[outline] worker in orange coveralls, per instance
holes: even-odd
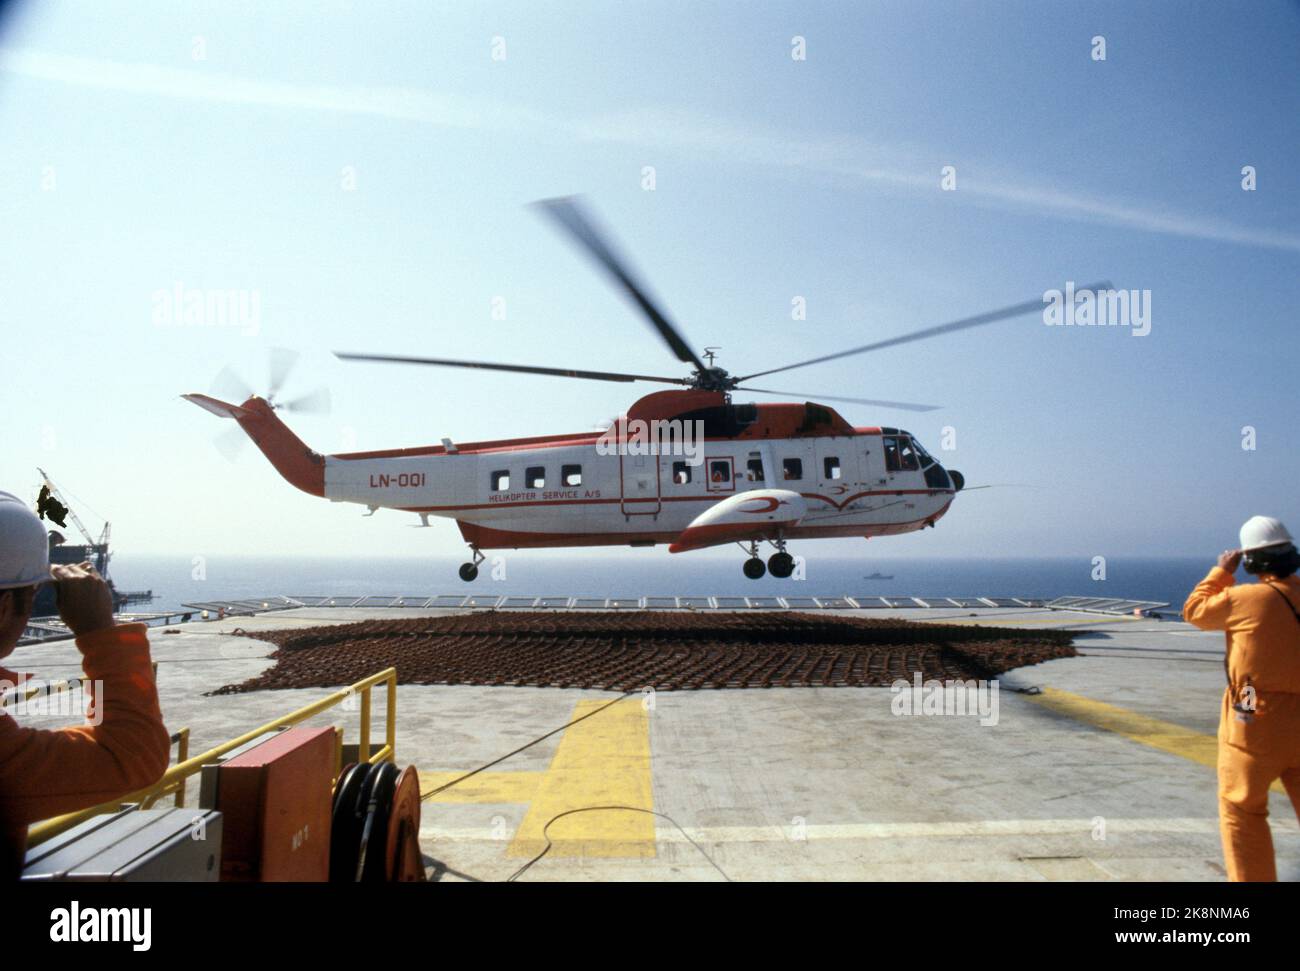
[[[56,730],[20,726],[8,712],[0,713],[0,880],[14,879],[21,871],[29,823],[109,801],[155,783],[166,770],[171,745],[160,712],[144,624],[115,625],[111,590],[90,564],[49,567],[47,533],[36,515],[11,494],[0,492],[0,659],[12,653],[30,616],[39,584],[56,582],[60,614],[75,636],[93,701],[86,725]],[[11,686],[21,683],[21,677],[0,667],[0,680]]]
[[[1218,769],[1221,836],[1230,881],[1276,881],[1276,860],[1267,816],[1270,785],[1279,778],[1300,817],[1300,580],[1295,574],[1300,561],[1294,541],[1280,521],[1256,515],[1241,528],[1241,549],[1224,552],[1206,577],[1194,590],[1183,607],[1184,618],[1202,630],[1225,630],[1228,687],[1223,699],[1218,737]],[[1235,585],[1234,572],[1244,559],[1245,571],[1256,576],[1258,583]]]

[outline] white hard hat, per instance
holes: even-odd
[[[50,579],[49,550],[46,529],[36,514],[21,500],[7,492],[0,492],[0,590],[23,587]]]
[[[1291,544],[1293,539],[1283,524],[1277,518],[1262,516],[1253,516],[1240,529],[1240,547],[1244,552],[1248,552],[1271,546]]]

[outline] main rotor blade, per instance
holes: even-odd
[[[988,324],[1011,318],[1042,309],[1044,304],[1041,298],[975,316],[919,330],[859,347],[747,375],[736,380],[741,381],[855,355]],[[1079,290],[1088,289],[1094,291],[1111,289],[1110,283],[1104,281],[1077,288]]]
[[[679,360],[691,364],[701,371],[706,371],[706,366],[691,349],[679,331],[647,296],[642,285],[633,278],[625,261],[613,249],[606,236],[597,230],[574,196],[539,201],[533,205],[549,217],[587,251],[592,257],[624,290],[637,305]]]
[[[733,390],[801,398],[807,401],[814,401],[823,400],[858,404],[910,411],[923,412],[938,410],[941,406],[928,405],[884,400],[831,396],[822,394],[812,395],[805,395],[795,392],[778,391],[748,387],[738,387]]]
[[[335,356],[343,360],[414,364],[477,369],[627,383],[638,381],[645,381],[681,385],[690,385],[689,379],[644,375],[520,365],[486,362],[402,356],[362,354],[336,351]]]

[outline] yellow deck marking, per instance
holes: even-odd
[[[506,855],[513,857],[532,857],[546,847],[542,828],[559,813],[581,807],[615,805],[653,809],[648,716],[640,698],[629,698],[613,705],[599,715],[567,729]],[[656,817],[645,813],[605,810],[575,814],[554,822],[549,829],[553,855],[568,856],[654,858]],[[604,699],[579,701],[572,714],[576,719],[609,702]]]
[[[466,780],[439,794],[429,797],[428,801],[445,803],[524,804],[531,802],[545,774],[539,771],[485,771]],[[464,772],[420,772],[421,791],[427,793],[462,776]]]
[[[506,852],[509,857],[532,857],[546,847],[543,830],[551,819],[569,809],[614,805],[653,809],[648,714],[639,698],[629,698],[611,705],[607,698],[578,701],[569,720],[573,721],[607,705],[606,710],[565,730],[547,771],[484,771],[427,800],[431,803],[485,804],[527,804],[529,808]],[[567,856],[650,858],[656,856],[656,817],[645,813],[604,810],[569,815],[550,825],[551,855]],[[420,772],[421,791],[427,793],[461,776],[464,772]]]
[[[1217,736],[1203,733],[1066,691],[1045,687],[1041,694],[1024,696],[1038,705],[1094,727],[1119,734],[1133,741],[1189,760],[1210,768],[1217,768]],[[1285,793],[1285,788],[1276,780],[1271,790]]]

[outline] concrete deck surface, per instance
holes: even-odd
[[[665,692],[629,697],[424,804],[421,841],[435,879],[504,880],[543,848],[546,823],[554,846],[523,880],[1143,880],[1223,880],[1212,752],[1224,677],[1221,634],[1204,634],[1180,622],[1018,608],[843,611],[848,615],[1077,630],[1080,656],[1015,670],[998,687],[996,725],[975,714],[895,714],[895,693],[887,688],[802,688]],[[269,665],[270,644],[231,633],[450,611],[305,608],[150,631],[168,728],[190,727],[193,755],[323,696],[321,688],[208,697],[204,692],[254,676]],[[403,685],[398,690],[397,762],[417,765],[426,792],[620,697],[609,692],[530,688]],[[79,674],[78,656],[70,641],[19,648],[6,666],[52,678]],[[1300,880],[1300,827],[1285,795],[1275,791],[1270,805],[1281,879]],[[311,722],[338,725],[356,742],[358,712],[334,708]],[[383,737],[384,697],[375,693],[373,739]]]

